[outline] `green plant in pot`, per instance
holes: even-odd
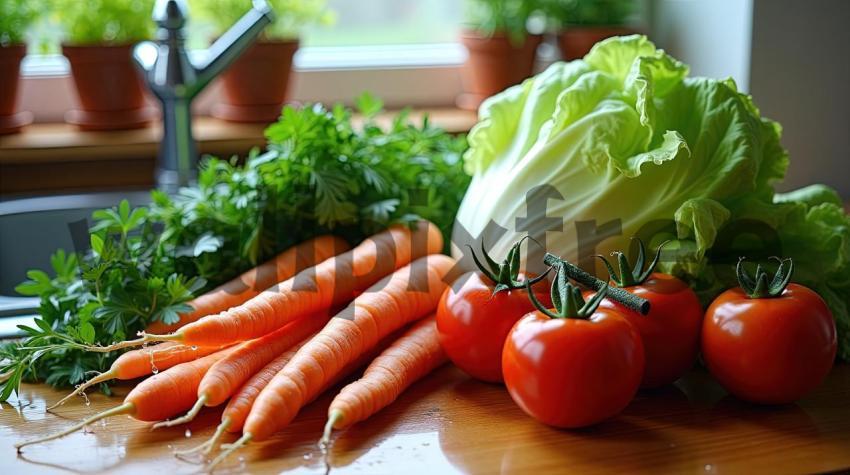
[[[299,34],[305,26],[317,24],[324,25],[331,24],[334,19],[333,12],[327,8],[326,0],[266,0],[276,15],[276,21],[267,27],[254,45],[244,52],[220,77],[221,93],[211,112],[214,117],[236,122],[271,122],[277,119],[286,100],[293,57],[299,46]],[[190,0],[192,16],[212,23],[218,35],[226,30],[251,8],[251,0]]]
[[[0,134],[4,134],[17,132],[22,127],[32,121],[32,114],[28,112],[16,112],[20,64],[26,53],[26,46],[24,42],[24,36],[30,25],[38,19],[43,8],[42,3],[36,0],[0,0],[0,79]]]
[[[154,0],[53,0],[55,15],[65,34],[62,51],[69,61],[79,100],[79,108],[66,113],[66,121],[77,125],[85,130],[104,130],[138,128],[147,125],[154,116],[154,109],[147,105],[141,78],[132,59],[132,48],[135,43],[149,39],[153,36],[155,26],[151,18]]]
[[[541,10],[540,0],[467,0],[466,25],[461,34],[461,40],[468,51],[468,58],[462,70],[464,92],[457,100],[457,106],[468,109],[476,109],[484,99],[520,82],[532,74],[537,49],[542,39],[542,35],[529,33],[527,28],[530,17]]]
[[[636,0],[544,0],[546,14],[558,32],[558,39],[563,59],[570,60],[584,57],[596,43],[610,37],[634,34],[635,30],[626,26],[627,19],[636,9]]]

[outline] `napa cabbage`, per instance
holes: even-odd
[[[512,243],[527,233],[552,252],[603,275],[603,269],[592,256],[635,247],[633,235],[654,246],[669,239],[659,268],[688,280],[706,303],[723,289],[736,285],[733,268],[740,256],[766,264],[771,256],[794,257],[794,280],[813,288],[826,300],[837,320],[842,358],[850,360],[850,221],[836,192],[820,184],[785,194],[775,193],[774,186],[783,179],[790,159],[780,143],[781,126],[762,116],[750,97],[739,91],[733,80],[688,77],[689,68],[640,35],[608,39],[596,45],[584,59],[553,64],[543,72],[483,102],[478,122],[467,137],[470,147],[464,156],[465,170],[474,177],[459,210],[453,235],[454,254],[461,258],[470,242],[483,240],[494,256],[504,256]],[[528,259],[531,269],[541,265],[536,257]]]

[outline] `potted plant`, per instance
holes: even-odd
[[[0,4],[3,8],[0,17],[0,79],[0,134],[13,133],[32,121],[32,114],[28,112],[16,112],[17,98],[17,91],[19,83],[19,72],[21,60],[26,55],[26,46],[24,42],[24,35],[29,26],[36,20],[41,11],[39,2],[32,0],[1,0]]]
[[[306,26],[313,24],[330,24],[333,20],[333,13],[326,7],[326,0],[266,0],[275,12],[276,20],[263,31],[258,40],[224,71],[220,77],[221,95],[211,109],[211,116],[235,122],[271,122],[277,119],[286,100],[293,57],[299,46],[299,33]],[[241,17],[251,6],[251,0],[194,0],[191,4],[193,13],[211,23],[219,34],[227,29]]]
[[[547,0],[545,9],[550,21],[554,21],[559,32],[558,39],[563,59],[570,60],[584,57],[597,42],[613,36],[633,34],[635,30],[626,26],[626,21],[635,8],[635,0]]]
[[[154,109],[147,105],[142,80],[132,60],[132,48],[135,43],[152,37],[155,28],[150,15],[155,0],[54,0],[56,16],[65,33],[62,50],[70,65],[79,100],[79,108],[67,112],[65,119],[85,130],[107,130],[137,128],[147,125],[154,116]]]
[[[527,27],[529,18],[539,10],[539,0],[470,0],[468,4],[467,17],[467,26],[462,30],[461,41],[468,51],[468,58],[462,69],[462,79],[464,92],[457,100],[457,106],[467,109],[476,109],[484,99],[522,81],[532,74],[537,50],[542,38],[541,34],[529,34]]]

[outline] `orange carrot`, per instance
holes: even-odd
[[[316,335],[310,337],[280,356],[258,373],[233,397],[222,415],[222,421],[211,438],[202,444],[192,449],[177,452],[176,455],[186,455],[200,451],[204,454],[209,454],[226,431],[232,433],[240,432],[256,399],[262,391],[269,383],[289,362],[301,348]],[[359,369],[367,364],[389,347],[401,334],[400,330],[385,337],[369,351],[359,356],[357,360],[348,364],[334,377],[326,383],[308,403]],[[238,443],[221,445],[226,450],[218,456],[205,468],[210,472],[230,454],[242,445]]]
[[[184,325],[195,321],[205,316],[222,312],[232,307],[240,305],[269,287],[290,278],[299,271],[323,261],[337,254],[349,250],[349,245],[343,239],[328,235],[321,235],[293,246],[266,262],[250,270],[189,302],[193,310],[179,316],[180,320],[172,325],[157,321],[149,325],[145,332],[156,334],[173,332]]]
[[[317,314],[305,317],[290,323],[263,337],[242,343],[231,353],[217,362],[206,372],[197,389],[198,400],[185,416],[168,421],[159,422],[152,428],[170,427],[191,421],[199,412],[203,406],[214,407],[226,402],[248,379],[272,360],[324,326],[330,317],[330,312],[326,310]]]
[[[344,387],[331,403],[328,411],[329,417],[322,440],[324,444],[328,443],[332,429],[344,429],[355,423],[366,419],[390,404],[409,386],[446,362],[448,358],[438,340],[435,317],[433,315],[416,323],[368,366],[362,378]]]
[[[419,259],[383,279],[357,298],[344,310],[329,322],[318,334],[299,350],[289,363],[272,380],[258,396],[244,424],[242,437],[217,459],[213,464],[251,440],[263,440],[288,424],[295,416],[301,407],[318,395],[328,382],[340,374],[341,370],[374,347],[385,336],[434,310],[446,285],[443,278],[455,263],[449,256],[433,254]]]
[[[221,417],[221,422],[212,437],[200,445],[191,449],[177,452],[178,455],[185,455],[200,451],[205,454],[210,453],[225,432],[240,432],[244,422],[256,398],[268,383],[291,359],[301,347],[315,335],[315,333],[286,351],[282,353],[253,375],[248,380],[231,398],[224,410]]]
[[[326,260],[267,290],[241,305],[215,315],[210,315],[183,327],[174,333],[163,335],[145,334],[140,338],[105,347],[88,347],[93,351],[108,351],[135,346],[152,341],[178,341],[186,344],[202,346],[218,345],[261,337],[291,321],[349,301],[358,293],[393,271],[405,265],[415,258],[442,250],[442,237],[438,228],[430,222],[421,222],[413,229],[403,226],[394,226],[367,239],[352,250]]]
[[[221,422],[212,437],[198,446],[184,451],[177,451],[176,455],[187,455],[198,452],[209,454],[214,448],[225,432],[234,433],[240,432],[255,400],[276,374],[282,370],[285,366],[300,349],[305,344],[315,336],[315,333],[280,355],[250,378],[230,400],[222,413]],[[383,339],[373,350],[363,355],[356,361],[348,365],[318,393],[322,393],[326,389],[333,386],[369,362],[388,347],[398,336],[396,332]]]
[[[91,386],[114,379],[129,380],[156,373],[182,363],[194,360],[221,350],[224,346],[208,347],[193,347],[173,342],[167,342],[155,346],[129,351],[118,357],[107,371],[100,374],[80,385],[72,392],[46,409],[49,411],[63,404],[71,398],[83,392]]]
[[[155,375],[139,383],[125,398],[123,404],[95,415],[59,432],[43,437],[16,444],[18,451],[25,446],[57,439],[81,429],[99,420],[116,415],[125,414],[142,421],[157,421],[180,413],[191,407],[196,397],[196,390],[203,376],[213,364],[233,352],[235,348],[228,348],[192,361],[183,363]]]

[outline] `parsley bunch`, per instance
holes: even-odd
[[[105,370],[118,355],[88,350],[133,336],[153,321],[175,322],[193,297],[227,280],[304,239],[331,232],[355,243],[393,223],[406,223],[425,218],[437,224],[447,238],[470,178],[462,170],[461,156],[466,147],[465,137],[454,137],[424,121],[421,125],[412,124],[404,111],[384,130],[375,119],[383,103],[367,94],[360,97],[357,106],[366,119],[361,127],[353,124],[353,110],[338,105],[328,110],[320,105],[301,108],[285,107],[279,120],[266,129],[267,151],[252,151],[245,160],[208,158],[202,166],[197,185],[182,189],[173,196],[154,190],[150,207],[133,209],[124,200],[115,208],[94,212],[89,251],[80,254],[57,251],[52,257],[53,277],[40,270],[29,271],[28,280],[17,287],[18,292],[42,298],[36,327],[21,327],[27,334],[25,341],[0,347],[0,378],[5,378],[0,400],[8,398],[22,380],[43,380],[57,387],[82,383],[92,372]]]

